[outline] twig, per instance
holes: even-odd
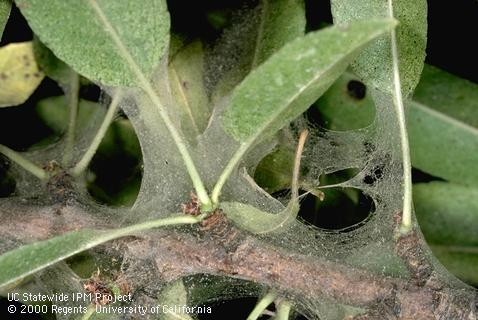
[[[382,276],[336,262],[328,261],[321,257],[313,257],[292,252],[256,239],[253,235],[237,230],[228,229],[227,233],[220,236],[206,236],[210,230],[205,230],[201,233],[195,233],[193,228],[185,230],[171,229],[161,229],[150,232],[145,240],[125,238],[117,241],[125,243],[124,255],[131,261],[136,261],[137,265],[148,264],[152,257],[155,262],[156,278],[163,283],[194,274],[207,274],[234,277],[255,282],[273,289],[279,294],[287,296],[289,301],[295,301],[300,307],[300,301],[305,299],[319,301],[325,299],[344,304],[369,309],[368,317],[361,316],[354,319],[458,319],[477,320],[477,291],[472,288],[466,289],[462,286],[456,287],[445,283],[441,286],[420,285],[414,280]],[[24,205],[14,199],[7,199],[0,202],[0,235],[11,242],[34,241],[73,229],[92,227],[106,224],[98,216],[75,206],[63,206],[59,215],[57,207],[43,207]],[[135,278],[136,271],[125,269],[125,274]]]

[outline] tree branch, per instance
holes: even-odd
[[[119,240],[129,260],[137,260],[140,264],[147,259],[152,259],[155,269],[155,276],[159,282],[168,282],[188,275],[205,274],[228,276],[253,281],[272,288],[278,292],[287,295],[290,301],[305,299],[315,300],[328,299],[344,304],[367,308],[370,312],[352,319],[477,319],[477,293],[472,289],[454,288],[428,272],[425,281],[417,281],[418,275],[413,275],[411,280],[380,276],[363,270],[323,259],[285,251],[280,248],[261,242],[252,235],[236,228],[219,210],[201,224],[181,229],[168,228],[149,231],[136,238],[126,238]],[[1,250],[11,249],[19,243],[23,243],[41,240],[69,231],[86,227],[97,228],[111,228],[116,226],[106,223],[90,212],[86,211],[78,204],[44,206],[23,204],[17,199],[6,199],[0,202],[0,215]],[[409,259],[406,252],[414,252],[413,241],[409,239],[396,241],[408,249],[398,253],[405,259]],[[427,264],[423,260],[417,259],[422,264]],[[112,242],[105,245],[112,246]],[[414,265],[415,261],[408,261]]]

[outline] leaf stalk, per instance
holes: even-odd
[[[76,177],[80,175],[84,172],[91,161],[107,131],[107,130],[113,119],[119,104],[121,97],[119,90],[115,90],[113,94],[113,98],[111,103],[101,125],[92,141],[87,150],[79,162],[75,166],[71,171],[71,174]]]
[[[34,175],[36,177],[41,180],[47,180],[49,177],[48,173],[43,169],[24,157],[20,153],[13,150],[3,145],[0,145],[0,153],[4,154],[4,155],[27,171]]]
[[[257,320],[263,313],[271,303],[275,300],[277,296],[275,292],[270,292],[260,299],[252,311],[249,315],[246,320]]]

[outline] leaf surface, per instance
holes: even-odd
[[[101,13],[111,26],[116,34],[143,74],[150,76],[164,54],[169,40],[169,16],[164,0],[131,1],[125,0],[90,0],[86,1],[38,0],[16,0],[17,5],[33,30],[40,40],[50,48],[58,58],[64,61],[79,73],[92,80],[107,85],[120,85],[133,86],[136,82],[136,76],[113,40],[111,32],[97,12],[93,9],[93,5],[98,6]]]
[[[179,313],[173,308],[169,309],[169,307],[176,306],[188,306],[188,293],[182,279],[179,279],[167,285],[165,289],[161,291],[158,301],[161,305],[166,306],[159,319],[162,320],[194,320],[186,313]]]
[[[70,84],[73,71],[69,66],[55,56],[52,51],[48,48],[36,37],[34,37],[33,42],[33,49],[35,56],[37,62],[41,69],[45,74],[45,75],[59,83],[60,86],[65,90]]]
[[[6,24],[10,15],[11,8],[11,4],[12,4],[11,0],[0,0],[0,40],[2,35]]]
[[[8,44],[0,49],[0,107],[14,106],[21,104],[26,101],[44,78],[44,74],[39,69],[34,57],[32,43],[30,42]]]
[[[427,64],[424,69],[419,83],[413,95],[413,100],[422,104],[426,105],[443,114],[473,127],[478,128],[478,84],[469,81]]]
[[[222,202],[221,207],[229,218],[234,221],[235,224],[241,228],[255,234],[262,234],[272,232],[279,232],[288,228],[290,224],[296,221],[295,219],[296,215],[290,212],[289,207],[279,213],[275,214],[263,211],[251,205],[237,202]]]
[[[476,287],[478,284],[478,273],[476,272],[478,264],[478,248],[476,247],[472,248],[452,246],[447,246],[433,245],[432,243],[431,248],[433,253],[444,266],[457,277],[471,285]]]
[[[382,17],[396,18],[400,22],[396,29],[396,44],[399,58],[398,63],[402,94],[405,98],[413,91],[419,81],[424,62],[425,56],[427,25],[427,5],[426,0],[391,0],[387,1],[377,0],[364,1],[352,0],[331,0],[331,7],[334,23],[343,23],[358,20],[364,20]],[[370,85],[389,92],[394,92],[394,73],[391,37],[388,35],[375,42],[363,51],[354,62],[353,66],[357,73]]]
[[[304,34],[306,22],[305,17],[305,8],[304,3],[300,0],[260,0],[259,15],[260,15],[258,27],[254,36],[254,40],[255,44],[251,62],[251,69],[256,67],[268,59],[274,53],[287,43]]]
[[[415,184],[413,190],[415,206],[418,221],[423,232],[428,242],[439,245],[460,246],[473,246],[478,249],[478,188],[473,188],[453,183],[435,181],[428,183],[423,183]]]
[[[314,106],[320,113],[321,125],[328,129],[339,131],[343,131],[364,128],[370,125],[374,122],[376,112],[374,102],[369,93],[369,89],[360,80],[357,75],[350,72],[345,72],[319,99]]]
[[[69,112],[67,100],[65,96],[57,96],[53,97],[49,97],[38,102],[36,106],[36,111],[39,116],[44,122],[48,126],[58,135],[65,133],[67,129]],[[90,124],[95,117],[103,116],[104,111],[98,103],[85,100],[80,100],[79,102],[76,129],[80,134],[84,134],[84,130],[89,128],[88,124]]]
[[[195,138],[204,131],[208,123],[211,112],[210,108],[204,80],[204,55],[202,43],[197,41],[182,48],[175,54],[168,67],[171,91],[175,99],[176,105],[180,115],[182,133],[191,140]]]
[[[425,105],[415,102],[410,102],[411,109],[407,118],[411,148],[411,156],[413,166],[432,175],[445,179],[449,181],[471,186],[478,186],[478,129],[456,120],[432,109]]]
[[[472,285],[478,285],[478,274],[476,270],[478,262],[478,188],[473,188],[453,183],[435,181],[435,182],[415,184],[413,191],[416,214],[421,229],[434,254],[443,265],[458,277]]]

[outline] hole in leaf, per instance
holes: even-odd
[[[353,188],[333,188],[320,190],[324,193],[324,200],[322,201],[314,195],[310,193],[306,194],[302,199],[298,217],[303,220],[321,229],[333,230],[350,231],[359,226],[361,222],[365,221],[375,210],[375,205],[372,199],[357,189]]]
[[[311,107],[307,112],[307,119],[317,126],[336,131],[341,131],[354,130],[370,126],[374,122],[376,113],[374,101],[367,92],[365,85],[356,79],[350,74],[345,74],[335,82]]]
[[[358,100],[362,100],[366,95],[366,87],[362,82],[355,80],[350,80],[347,84],[347,92],[349,96]]]

